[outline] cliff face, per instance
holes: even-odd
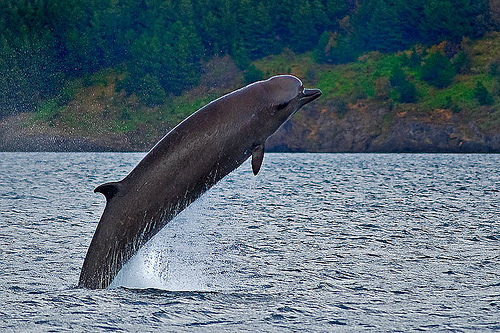
[[[482,123],[483,115],[493,111],[485,107],[473,112],[454,113],[450,110],[440,109],[423,112],[416,110],[393,109],[389,103],[372,103],[364,101],[356,104],[347,106],[347,112],[343,115],[334,107],[329,109],[325,107],[312,106],[300,111],[273,136],[268,140],[267,150],[279,151],[340,152],[500,152],[500,129],[498,125]]]

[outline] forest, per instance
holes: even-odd
[[[446,40],[451,46],[460,44],[464,37],[475,39],[497,28],[500,15],[492,0],[283,0],[274,1],[252,0],[215,0],[208,2],[196,0],[0,0],[0,118],[12,114],[36,110],[41,102],[60,93],[65,83],[72,79],[86,76],[106,68],[121,68],[124,74],[117,86],[128,94],[135,94],[147,105],[161,104],[168,95],[178,95],[199,82],[201,62],[219,55],[230,55],[240,70],[248,74],[248,81],[261,75],[252,64],[254,60],[289,49],[296,53],[312,51],[315,62],[335,64],[350,62],[365,52],[375,50],[386,53],[409,49],[415,45],[433,45]],[[408,88],[395,72],[392,85],[400,88],[403,96]]]

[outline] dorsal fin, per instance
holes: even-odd
[[[94,189],[94,193],[98,193],[97,192],[101,193],[106,197],[107,201],[108,201],[116,195],[119,191],[121,187],[121,186],[120,182],[110,182],[101,185]]]
[[[252,150],[252,168],[254,175],[257,175],[261,167],[263,161],[264,155],[264,143],[256,145],[255,145]]]

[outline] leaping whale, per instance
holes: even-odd
[[[102,193],[106,198],[106,205],[87,252],[80,275],[78,286],[92,289],[107,288],[124,264],[149,240],[180,212],[225,176],[242,164],[246,159],[252,156],[251,166],[255,176],[259,171],[263,160],[265,143],[268,138],[301,107],[319,97],[322,91],[316,89],[305,89],[300,79],[290,75],[282,75],[254,83],[219,98],[203,107],[184,120],[161,139],[126,177],[120,181],[107,183],[98,186],[94,191]]]

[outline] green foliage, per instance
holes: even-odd
[[[403,85],[407,82],[405,73],[403,69],[399,66],[396,66],[392,71],[390,79],[390,82],[393,87],[397,87]]]
[[[290,19],[291,21],[290,31],[291,45],[292,50],[296,52],[304,52],[312,48],[315,44],[315,40],[317,40],[317,36],[313,35],[315,26],[314,17],[311,3],[308,1],[302,1],[297,3],[297,9],[293,13]]]
[[[64,110],[64,106],[72,99],[76,93],[77,89],[81,88],[80,83],[76,81],[72,83],[65,86],[57,96],[45,100],[36,107],[36,119],[43,119],[48,121],[49,125],[52,125],[53,121],[59,118]]]
[[[235,63],[237,67],[241,70],[245,70],[250,64],[250,58],[248,54],[248,51],[239,43],[235,43],[232,47],[232,56]]]
[[[474,38],[482,35],[490,25],[489,17],[496,19],[495,11],[489,10],[488,0],[422,0],[412,1],[390,0],[290,0],[274,1],[252,0],[217,0],[211,1],[189,0],[164,1],[156,0],[138,1],[134,0],[106,1],[66,0],[35,1],[3,0],[0,5],[0,117],[14,113],[32,110],[45,100],[55,97],[66,81],[98,72],[105,68],[122,66],[128,70],[128,76],[121,85],[130,94],[135,93],[150,105],[160,103],[164,95],[179,95],[197,83],[200,76],[201,62],[217,55],[230,54],[239,68],[245,71],[253,60],[280,53],[286,48],[300,53],[314,50],[314,57],[318,63],[347,63],[355,60],[363,52],[375,50],[389,52],[406,49],[417,43],[438,43],[444,40],[459,42],[463,36]],[[444,71],[435,79],[426,76],[434,86],[447,86],[451,72]],[[467,60],[460,54],[452,61],[456,72],[465,73],[468,69]],[[355,88],[370,96],[370,90]],[[249,68],[246,75],[254,75],[254,69]],[[415,66],[419,59],[413,59],[409,60]]]
[[[476,98],[480,105],[491,105],[495,102],[491,94],[481,82],[477,82],[477,84],[474,90],[474,97]]]
[[[48,121],[50,125],[50,123],[57,118],[58,118],[63,110],[63,106],[60,105],[58,100],[56,99],[50,99],[38,107],[37,114],[37,118],[40,119],[44,119]]]
[[[354,30],[362,44],[363,49],[374,50],[385,52],[392,52],[409,48],[416,43],[437,44],[445,40],[459,42],[463,36],[472,37],[479,37],[487,31],[490,24],[488,0],[425,0],[411,1],[389,0],[363,0],[360,4],[353,21]]]
[[[425,42],[431,44],[436,44],[444,40],[459,42],[463,36],[477,37],[482,35],[488,28],[489,23],[488,18],[489,17],[488,10],[488,0],[477,0],[473,1],[467,0],[428,0],[423,2],[423,16],[420,30]]]
[[[399,15],[397,11],[397,7],[385,0],[376,0],[374,1],[367,1],[371,6],[367,5],[361,9],[370,10],[366,15],[370,17],[366,23],[366,29],[361,35],[364,40],[365,44],[368,49],[376,49],[385,52],[390,52],[405,48],[402,34],[403,30],[398,27],[393,26],[399,23],[397,19]]]
[[[403,65],[412,68],[414,68],[421,65],[422,59],[422,55],[417,51],[415,47],[413,47],[408,54],[404,54],[401,59]]]
[[[399,94],[399,102],[404,103],[415,103],[417,100],[418,95],[417,90],[415,86],[412,82],[407,81],[402,85],[397,87],[396,90]]]
[[[489,74],[495,77],[500,78],[500,56],[499,58],[496,58],[490,63],[489,68]]]
[[[327,54],[329,50],[330,46],[331,35],[328,31],[324,31],[319,38],[318,42],[313,52],[313,56],[315,61],[319,63],[325,63],[329,61]]]
[[[442,54],[439,51],[430,55],[425,61],[425,63],[422,67],[422,79],[431,85],[437,88],[443,88],[449,86],[452,82],[455,76],[455,72],[452,65],[451,61]]]
[[[121,81],[117,87],[117,90],[133,91],[146,105],[151,106],[159,105],[164,103],[166,98],[166,94],[162,87],[158,78],[148,73],[142,77],[133,77],[129,75],[122,81]]]
[[[263,72],[258,69],[257,69],[255,65],[251,64],[247,69],[244,74],[244,77],[245,81],[247,84],[255,82],[263,79],[264,77]]]
[[[455,72],[460,74],[464,74],[470,71],[470,60],[467,55],[464,51],[461,51],[454,56],[452,60],[453,67]]]
[[[417,90],[414,84],[406,79],[406,75],[401,67],[395,67],[392,72],[390,79],[391,84],[394,88],[396,92],[397,96],[396,98],[399,102],[404,103],[412,103],[416,102],[417,98]]]
[[[338,64],[347,63],[355,60],[360,53],[357,48],[356,41],[354,40],[352,35],[337,34],[333,34],[329,32],[323,32],[313,52],[313,56],[316,62],[321,63],[334,63]]]

